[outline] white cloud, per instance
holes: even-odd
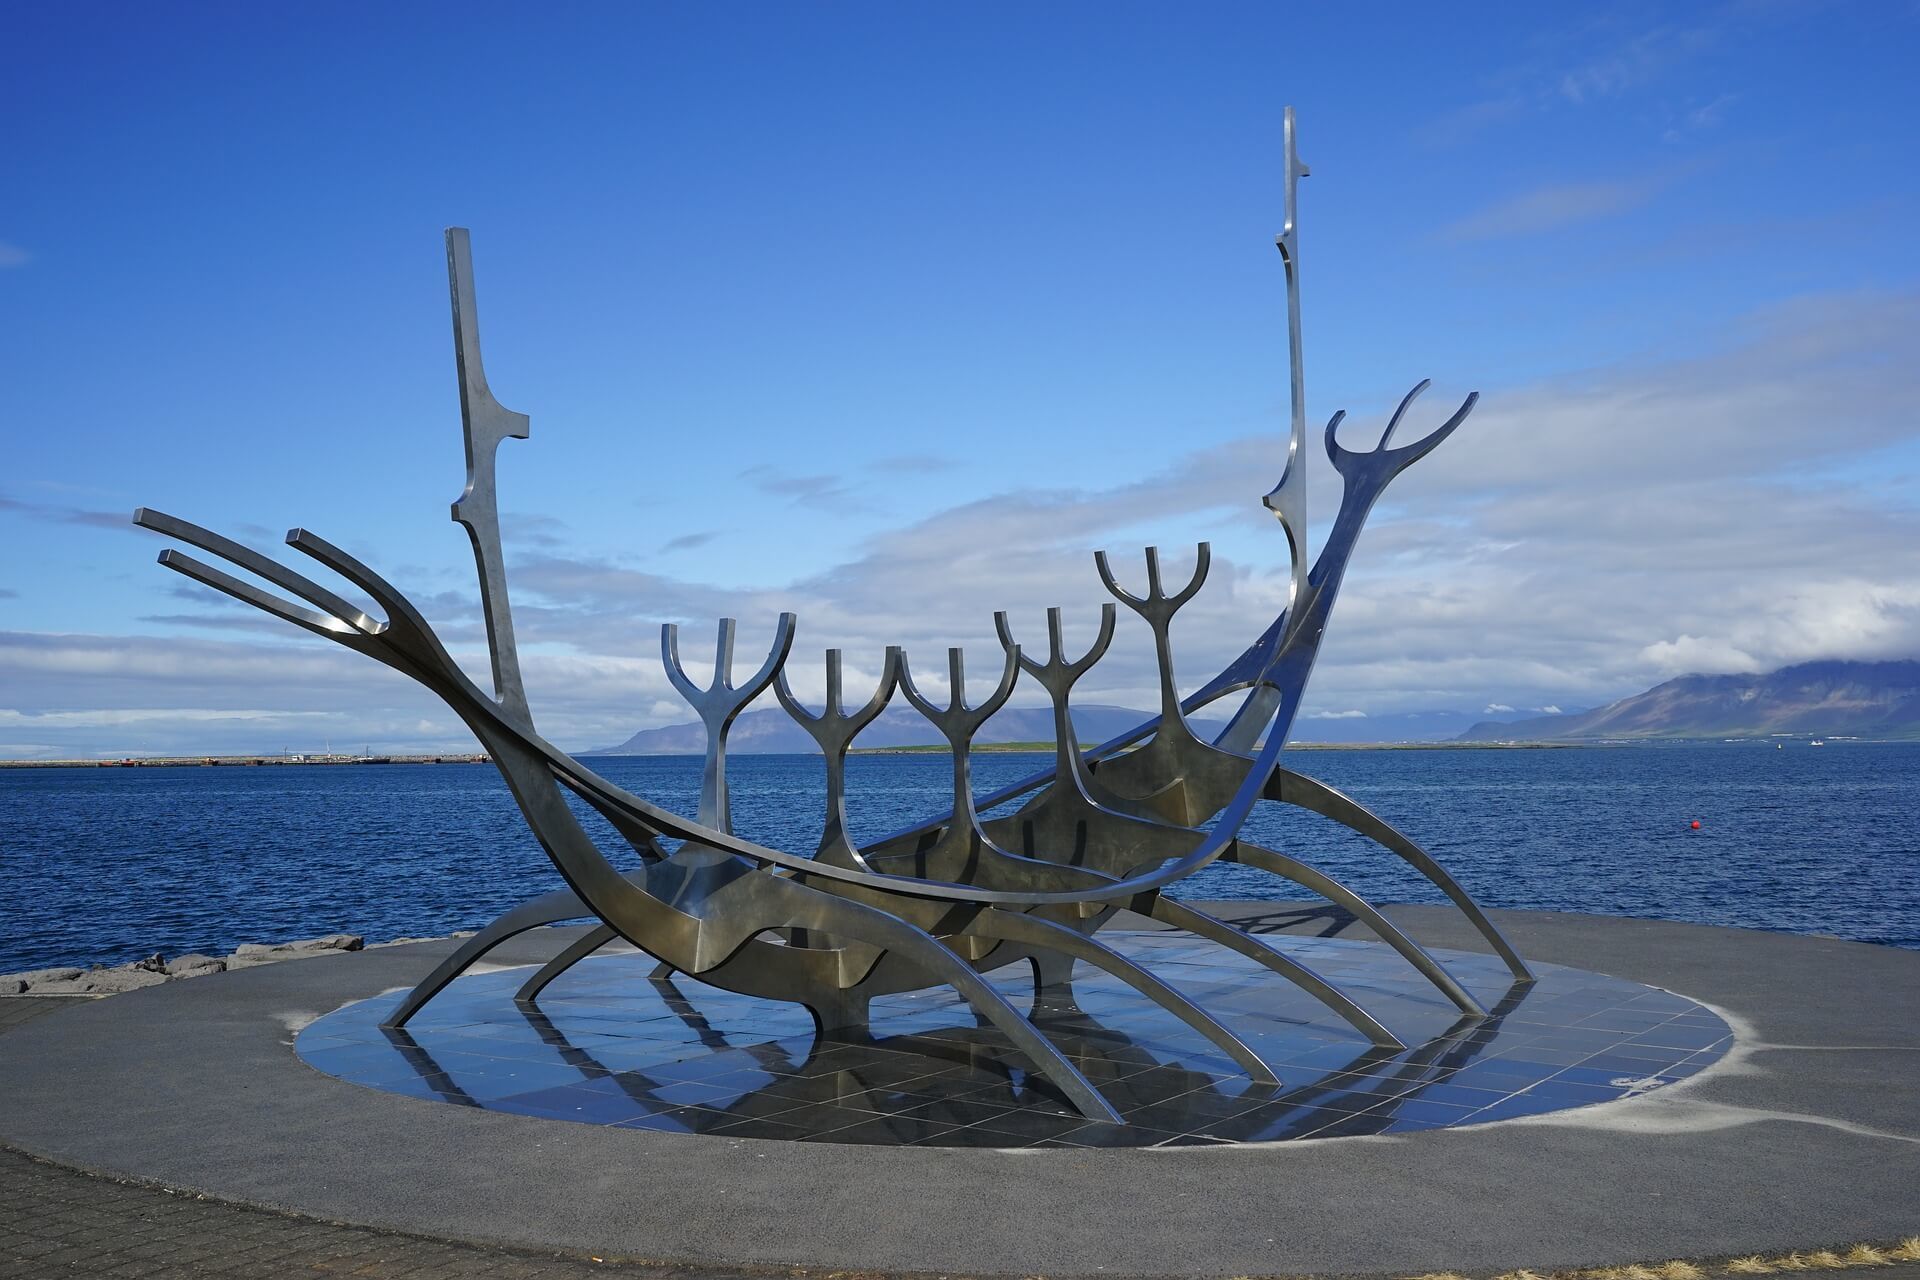
[[[294,712],[257,709],[216,710],[196,707],[156,707],[152,708],[120,708],[85,711],[56,711],[29,713],[0,708],[0,730],[16,726],[48,729],[78,727],[119,727],[149,722],[170,723],[199,723],[281,721],[304,717],[324,717],[329,713],[317,711]]]
[[[1691,107],[1680,114],[1662,135],[1662,140],[1671,144],[1682,142],[1693,135],[1710,131],[1719,127],[1729,108],[1738,100],[1739,94],[1722,94],[1709,102]]]
[[[1483,714],[1510,713],[1514,712],[1515,708],[1509,705],[1501,703],[1489,703],[1483,710]]]
[[[1439,232],[1443,240],[1460,242],[1539,233],[1628,212],[1646,203],[1665,184],[1657,180],[1601,181],[1548,185],[1515,195],[1448,225]]]
[[[1569,103],[1577,105],[1616,96],[1642,85],[1670,67],[1713,45],[1718,37],[1712,29],[1663,26],[1637,33],[1603,48],[1585,60],[1566,68],[1558,75],[1557,92]]]
[[[1811,297],[1752,319],[1724,352],[1494,391],[1457,435],[1395,483],[1362,539],[1309,693],[1306,716],[1323,720],[1444,708],[1602,705],[1683,671],[1752,671],[1817,657],[1873,658],[1920,653],[1920,505],[1891,455],[1911,459],[1920,367],[1909,357],[1920,297],[1898,294]],[[801,615],[790,675],[797,692],[818,704],[824,647],[845,649],[849,698],[870,685],[885,644],[903,643],[932,685],[948,644],[966,645],[974,698],[999,658],[990,612],[1006,607],[1017,639],[1044,644],[1046,607],[1063,605],[1069,651],[1085,649],[1105,597],[1091,568],[1092,548],[1107,546],[1120,581],[1140,587],[1142,529],[1162,544],[1168,582],[1184,581],[1197,536],[1215,541],[1213,576],[1173,629],[1179,675],[1188,689],[1225,664],[1273,617],[1285,595],[1284,539],[1258,501],[1275,478],[1276,441],[1255,435],[1207,445],[1130,484],[1104,489],[1015,490],[945,509],[874,537],[853,556],[796,583],[733,591],[523,542],[511,566],[527,681],[545,732],[575,748],[615,744],[637,728],[689,718],[658,667],[658,623],[683,621],[689,667],[709,649],[714,617],[740,617],[737,675],[753,667],[781,609]],[[0,634],[0,701],[18,717],[0,725],[0,753],[301,748],[325,738],[388,749],[450,750],[470,741],[456,719],[402,677],[314,639],[220,630],[214,638]],[[1074,691],[1079,701],[1154,706],[1156,676],[1144,627],[1124,611],[1111,654]],[[485,671],[476,603],[471,591],[421,597],[471,671]],[[168,710],[212,709],[228,719],[142,716],[113,725],[47,722],[45,714]],[[1336,504],[1337,479],[1315,463],[1311,512],[1323,530]],[[1421,404],[1407,430],[1438,421],[1450,406]],[[1039,700],[1030,680],[1015,697]]]
[[[1314,711],[1306,714],[1305,719],[1334,720],[1359,719],[1366,718],[1366,712],[1356,709],[1336,711],[1326,710]]]

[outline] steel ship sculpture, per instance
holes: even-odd
[[[1094,565],[1108,593],[1093,646],[1074,659],[1064,652],[1060,609],[1048,610],[1045,644],[1024,645],[1001,613],[994,618],[1003,652],[971,702],[961,650],[948,650],[946,702],[935,701],[905,651],[888,648],[876,688],[853,710],[845,704],[840,651],[825,653],[825,706],[812,712],[795,695],[786,674],[797,618],[781,614],[770,651],[750,676],[734,683],[734,619],[720,620],[711,682],[702,688],[682,668],[677,625],[661,628],[666,674],[706,726],[707,747],[697,815],[690,819],[621,788],[540,736],[529,706],[517,656],[496,497],[496,455],[502,440],[528,438],[530,421],[493,398],[482,364],[468,232],[452,228],[446,237],[468,484],[451,511],[472,540],[491,658],[491,690],[470,679],[410,599],[373,569],[313,532],[294,528],[285,541],[368,596],[385,616],[374,618],[334,591],[227,537],[149,508],[135,512],[134,523],[201,550],[295,600],[173,548],[158,557],[166,567],[401,672],[441,698],[477,736],[567,887],[510,910],[465,942],[395,1006],[386,1024],[397,1028],[501,941],[543,925],[584,918],[597,924],[527,979],[515,998],[530,1007],[562,972],[619,938],[675,971],[727,990],[805,1006],[823,1038],[862,1034],[875,996],[950,986],[1085,1117],[1117,1123],[1120,1117],[1090,1078],[985,976],[1025,962],[1039,991],[1061,987],[1081,961],[1139,992],[1204,1036],[1259,1084],[1278,1084],[1273,1068],[1214,1014],[1098,937],[1124,908],[1239,954],[1313,996],[1384,1053],[1409,1047],[1350,994],[1296,959],[1165,891],[1212,862],[1233,862],[1306,888],[1349,911],[1472,1021],[1488,1012],[1440,962],[1356,893],[1303,860],[1242,838],[1247,817],[1262,800],[1305,807],[1364,835],[1438,886],[1505,961],[1516,985],[1534,980],[1525,963],[1461,886],[1414,841],[1356,801],[1280,762],[1366,515],[1394,478],[1445,441],[1473,410],[1477,392],[1425,437],[1396,447],[1392,439],[1425,381],[1404,397],[1374,448],[1347,449],[1337,413],[1325,428],[1325,449],[1344,486],[1331,530],[1311,568],[1307,567],[1306,438],[1296,206],[1300,164],[1289,109],[1284,128],[1285,220],[1280,236],[1290,337],[1291,423],[1281,480],[1264,498],[1290,542],[1291,588],[1287,607],[1233,662],[1188,697],[1179,696],[1171,640],[1173,618],[1204,586],[1211,556],[1202,542],[1190,581],[1169,591],[1155,548],[1145,550],[1144,591],[1129,589],[1102,552]],[[735,716],[768,690],[821,748],[826,820],[814,850],[772,849],[734,834],[729,809],[726,739]],[[898,694],[938,729],[951,749],[953,802],[945,812],[863,847],[849,833],[845,763],[851,743]],[[1119,604],[1147,626],[1157,654],[1160,713],[1126,734],[1082,752],[1070,721],[1071,692],[1109,647]],[[1057,741],[1053,766],[987,796],[975,797],[969,766],[973,737],[1027,676],[1050,698]],[[1242,694],[1226,728],[1210,741],[1198,736],[1187,715]],[[603,848],[574,814],[571,796],[604,818],[625,848]],[[1025,796],[1016,812],[988,819],[981,815]]]

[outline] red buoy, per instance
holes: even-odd
[[[1701,829],[1701,823],[1698,819],[1691,821],[1691,828],[1695,830]]]

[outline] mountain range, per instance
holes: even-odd
[[[1867,738],[1920,738],[1920,660],[1865,662],[1830,660],[1803,663],[1761,675],[1685,675],[1592,711],[1516,721],[1479,723],[1460,736],[1461,741],[1588,741],[1599,740],[1762,737],[1770,735],[1853,736]]]
[[[1920,738],[1920,661],[1860,662],[1835,660],[1804,663],[1762,675],[1685,675],[1597,709],[1534,718],[1515,711],[1493,719],[1454,709],[1367,715],[1351,712],[1309,716],[1296,724],[1293,741],[1317,743],[1462,742],[1524,742],[1743,738],[1781,735]],[[777,706],[745,712],[734,722],[728,745],[734,754],[813,753],[814,741]],[[857,739],[860,749],[921,747],[940,743],[939,734],[909,706],[886,709]],[[695,721],[639,731],[620,745],[589,753],[615,755],[679,755],[705,752],[705,730]],[[1002,708],[976,736],[977,743],[1052,742],[1052,712],[1045,707]],[[1073,709],[1076,733],[1082,743],[1101,743],[1153,717],[1151,712],[1098,704]],[[1194,717],[1195,729],[1208,738],[1224,727],[1224,721]]]
[[[815,753],[818,749],[812,738],[779,707],[744,712],[736,719],[726,740],[730,754]],[[909,706],[885,709],[857,738],[857,748],[896,748],[939,744],[943,739],[928,721]],[[706,731],[698,721],[639,731],[621,745],[591,754],[624,755],[675,755],[704,753],[706,746]],[[1054,735],[1051,708],[1006,708],[992,715],[976,736],[975,743],[1052,742]],[[1081,743],[1101,743],[1153,718],[1153,713],[1097,704],[1072,709],[1075,731]],[[1210,737],[1224,728],[1224,721],[1191,718],[1190,722],[1203,737]]]

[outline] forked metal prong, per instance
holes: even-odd
[[[251,548],[202,527],[154,509],[142,507],[135,510],[132,521],[135,525],[190,544],[215,555],[303,599],[348,625],[368,635],[378,635],[387,625],[374,620],[349,601]]]
[[[328,638],[345,641],[363,637],[363,633],[338,618],[301,607],[276,597],[178,550],[169,548],[159,552],[158,563],[247,604]]]
[[[1337,442],[1338,429],[1346,416],[1345,411],[1338,412],[1328,423],[1325,435],[1326,448],[1330,460],[1351,488],[1362,483],[1377,491],[1395,476],[1436,448],[1462,424],[1477,404],[1479,392],[1472,392],[1446,421],[1422,438],[1407,445],[1390,448],[1390,441],[1412,402],[1430,386],[1430,380],[1423,380],[1402,399],[1377,445],[1369,449],[1351,450]]]
[[[1376,451],[1386,450],[1390,446],[1392,438],[1412,403],[1431,386],[1431,379],[1423,379],[1405,395],[1392,415],[1376,447]]]
[[[389,614],[381,633],[390,644],[405,651],[411,660],[425,663],[455,682],[467,682],[467,677],[439,639],[432,626],[404,594],[359,559],[309,530],[296,528],[287,532],[287,544],[320,562],[362,590]],[[521,719],[530,726],[531,722],[523,715]],[[499,710],[511,711],[500,704]]]
[[[661,630],[662,663],[670,682],[700,717],[708,737],[699,812],[701,824],[723,832],[730,832],[730,803],[726,775],[726,740],[730,726],[739,713],[773,683],[791,649],[797,622],[795,614],[783,611],[778,620],[768,656],[752,677],[738,687],[731,683],[736,622],[731,618],[722,618],[717,626],[715,667],[708,685],[702,688],[686,673],[679,654],[678,623],[663,623]]]
[[[1023,651],[1019,660],[1022,669],[1032,675],[1051,691],[1055,682],[1062,682],[1069,687],[1104,656],[1113,638],[1117,616],[1116,605],[1105,601],[1101,607],[1101,620],[1095,640],[1086,652],[1077,660],[1070,662],[1065,659],[1062,625],[1062,611],[1058,606],[1047,609],[1049,656],[1044,663],[1028,657]],[[1017,650],[1021,647],[1014,640],[1005,610],[994,614],[996,632],[1004,649]]]
[[[1203,586],[1210,570],[1211,558],[1210,542],[1197,543],[1195,568],[1187,584],[1171,596],[1164,589],[1157,546],[1144,549],[1148,586],[1145,597],[1135,595],[1118,584],[1104,551],[1095,551],[1096,568],[1104,586],[1118,600],[1153,625],[1158,626],[1170,620],[1173,614],[1192,599]]]

